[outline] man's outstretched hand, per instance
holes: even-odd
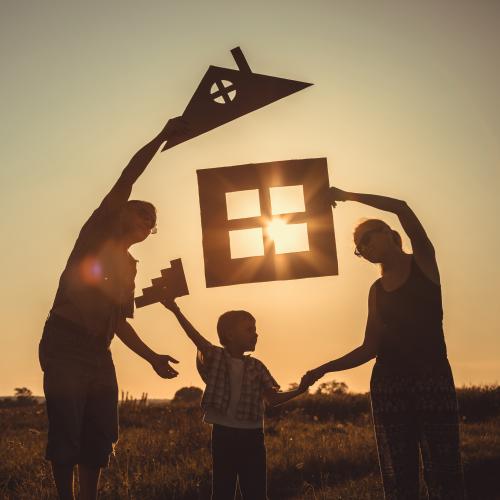
[[[189,125],[183,117],[179,116],[169,120],[159,135],[163,141],[167,141],[171,139],[184,137],[188,135],[190,131]]]
[[[177,360],[168,355],[155,354],[152,360],[150,361],[152,366],[155,371],[160,377],[169,379],[174,378],[179,374],[174,368],[170,366],[170,363],[178,363]]]

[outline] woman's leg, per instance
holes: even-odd
[[[419,464],[418,433],[415,419],[412,413],[411,402],[405,390],[406,384],[404,379],[385,376],[379,376],[374,372],[371,383],[371,400],[378,454],[385,499],[390,500],[419,500]]]
[[[421,389],[417,405],[419,420],[420,442],[425,480],[430,500],[447,499],[460,500],[465,497],[462,467],[460,452],[458,416],[456,394],[452,376],[448,373],[429,376],[419,385]]]

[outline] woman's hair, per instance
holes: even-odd
[[[386,229],[391,232],[394,241],[398,247],[402,250],[402,240],[401,236],[399,232],[393,229],[384,221],[380,219],[365,219],[356,226],[353,233],[353,236],[355,243],[358,239],[358,237],[367,231],[374,229]]]
[[[227,336],[230,331],[233,330],[236,324],[243,319],[247,319],[256,320],[249,312],[242,310],[232,310],[224,313],[219,317],[217,324],[217,331],[218,335],[221,345],[225,346],[227,342]]]

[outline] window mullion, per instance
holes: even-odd
[[[270,192],[268,188],[259,189],[259,198],[260,202],[261,214],[263,221],[263,229],[264,251],[265,255],[270,256],[274,256],[276,253],[274,242],[269,232],[268,226],[267,222],[271,221],[272,217],[272,209]]]

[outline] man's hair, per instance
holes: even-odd
[[[139,213],[145,213],[151,216],[154,220],[156,224],[157,213],[156,208],[153,204],[147,201],[139,200],[129,200],[126,204],[126,209],[130,209],[135,211]]]
[[[252,314],[247,311],[241,310],[232,310],[224,313],[219,317],[217,324],[217,331],[220,343],[224,346],[227,344],[228,336],[229,332],[233,330],[236,324],[243,319],[248,319],[255,320]]]

